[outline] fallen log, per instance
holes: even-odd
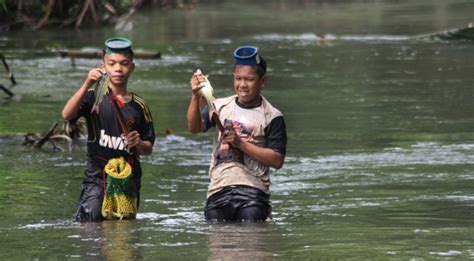
[[[72,138],[64,134],[57,134],[56,132],[58,125],[56,121],[49,129],[49,130],[44,133],[40,135],[29,133],[25,135],[25,140],[23,145],[28,146],[35,148],[42,148],[45,143],[48,142],[53,146],[54,150],[59,151],[64,151],[64,149],[57,145],[56,142],[62,140],[67,142],[69,150],[70,151],[72,150],[72,146],[73,140]]]
[[[87,134],[87,129],[85,119],[82,117],[77,120],[73,121],[67,121],[63,122],[62,130],[58,134],[58,122],[54,122],[50,128],[45,132],[41,135],[32,133],[26,133],[23,145],[35,148],[42,148],[48,141],[52,146],[55,151],[64,151],[64,149],[55,142],[63,141],[67,143],[69,151],[73,150],[72,149],[73,141],[78,139],[82,136]]]
[[[34,141],[32,145],[33,145],[34,148],[41,148],[44,144],[46,142],[50,139],[50,137],[54,135],[58,124],[56,121],[50,128],[47,132],[46,132],[38,139]]]
[[[103,51],[101,50],[85,50],[65,49],[62,49],[58,50],[54,50],[54,52],[58,53],[61,57],[66,58],[64,57],[85,58],[102,58],[103,56]],[[157,51],[156,52],[150,51],[134,51],[134,56],[135,58],[144,59],[160,59],[161,57],[161,53]]]
[[[471,23],[467,25],[469,26],[461,28],[456,28],[443,31],[431,33],[419,35],[414,37],[415,39],[442,40],[474,40],[474,27]]]
[[[80,117],[79,119],[69,121],[65,121],[63,122],[61,134],[65,135],[69,137],[74,140],[81,138],[83,136],[87,136],[87,128],[86,121],[84,117]]]
[[[70,57],[72,66],[75,66],[75,59],[78,58],[87,58],[91,59],[98,58],[102,58],[103,56],[103,51],[101,50],[85,50],[65,49],[61,49],[57,50],[52,51],[58,54],[63,58]],[[161,53],[157,51],[158,52],[146,51],[134,51],[134,56],[135,58],[144,59],[160,59],[161,57]]]

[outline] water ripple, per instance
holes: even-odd
[[[423,165],[449,165],[472,164],[474,161],[474,144],[452,144],[444,145],[437,143],[418,143],[406,148],[388,148],[380,152],[366,153],[348,153],[337,155],[324,156],[316,158],[287,158],[285,169],[291,174],[305,173],[310,170],[316,171],[341,170],[371,169],[383,167],[396,166]]]
[[[391,42],[396,41],[403,41],[411,39],[413,37],[401,35],[341,35],[327,34],[321,35],[313,33],[293,34],[285,34],[271,33],[269,34],[265,34],[252,37],[257,40],[264,41],[327,41],[360,41],[364,42],[385,41]]]
[[[208,140],[202,142],[175,135],[169,135],[164,138],[155,140],[154,151],[156,152],[151,156],[143,159],[143,161],[154,165],[163,165],[172,163],[179,166],[208,166],[211,159],[209,159],[212,147]]]

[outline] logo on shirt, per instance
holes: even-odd
[[[216,160],[217,164],[224,162],[239,162],[244,164],[244,154],[241,150],[237,149],[231,147],[227,144],[220,143],[217,149]],[[224,121],[225,126],[230,125],[235,130],[236,134],[240,136],[241,139],[250,140],[250,135],[253,129],[253,126],[250,127],[240,122],[226,119]]]
[[[123,136],[119,137],[112,136],[105,134],[105,130],[101,130],[100,132],[100,136],[99,145],[105,147],[112,149],[119,150],[123,150],[128,151],[127,146],[127,142],[125,138]]]

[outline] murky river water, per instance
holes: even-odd
[[[474,11],[473,1],[287,1],[250,1],[223,1],[213,5],[201,4],[193,11],[174,10],[156,11],[135,16],[133,31],[116,31],[112,28],[74,31],[17,32],[1,34],[0,49],[9,60],[19,83],[12,90],[24,97],[21,103],[9,102],[0,104],[0,259],[159,259],[228,260],[317,259],[465,259],[474,257],[474,192],[474,132],[473,100],[474,42],[465,41],[413,40],[414,35],[467,25]],[[71,152],[54,152],[48,144],[40,151],[22,146],[24,132],[43,132],[55,121],[59,121],[62,107],[68,97],[79,87],[90,68],[99,64],[99,60],[78,59],[74,68],[68,60],[48,53],[51,48],[100,47],[104,39],[116,35],[130,37],[138,49],[159,50],[164,54],[161,60],[136,60],[137,68],[130,82],[130,88],[147,99],[152,111],[158,136],[153,155],[143,158],[142,200],[137,220],[96,224],[80,224],[72,221],[79,195],[85,156],[84,142],[76,143]],[[258,45],[269,62],[269,80],[263,94],[285,114],[289,136],[288,153],[284,167],[272,174],[273,221],[262,224],[205,224],[202,213],[208,181],[207,172],[211,147],[209,134],[191,136],[186,129],[185,112],[190,96],[188,83],[192,71],[198,67],[209,74],[218,98],[231,94],[232,50],[242,44]],[[318,35],[326,35],[327,41],[318,41]],[[8,85],[5,76],[0,83]]]

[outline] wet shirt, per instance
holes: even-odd
[[[287,139],[284,118],[281,112],[272,106],[266,99],[262,97],[262,103],[255,107],[246,107],[237,101],[237,96],[230,97],[216,100],[215,103],[220,119],[224,126],[230,125],[242,139],[261,147],[269,148],[282,154],[285,155]],[[241,151],[220,142],[221,138],[219,132],[217,132],[214,142],[210,172],[211,179],[208,196],[209,196],[227,186],[238,185],[245,185],[257,188],[268,194],[270,182],[269,177],[269,167],[258,162]],[[205,109],[203,116],[206,131],[213,126],[210,120],[209,112]]]
[[[128,150],[125,136],[115,111],[114,105],[109,93],[106,94],[99,107],[99,113],[91,113],[91,109],[95,99],[95,95],[93,90],[89,90],[80,107],[79,116],[84,116],[87,122],[88,134],[87,154],[90,157],[98,156],[107,159],[114,158],[122,156],[126,158],[134,153]],[[154,128],[150,111],[144,100],[131,92],[132,99],[123,106],[120,110],[128,127],[129,131],[137,130],[140,133],[140,139],[150,141],[153,145],[155,138]]]

